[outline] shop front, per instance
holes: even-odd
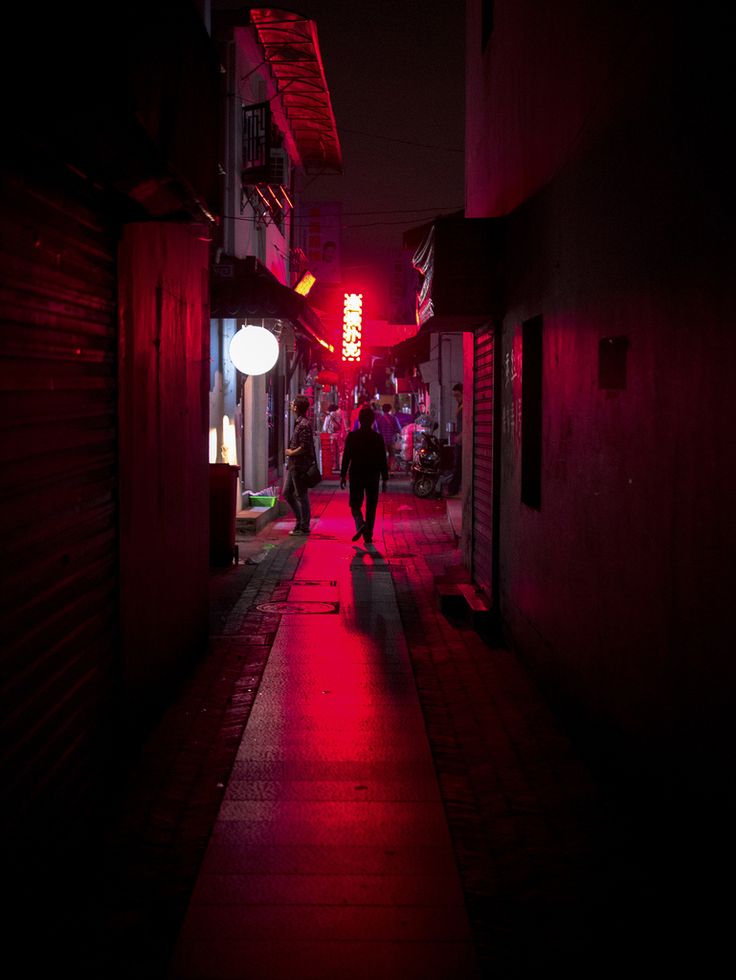
[[[460,494],[462,505],[461,549],[464,563],[489,600],[494,601],[494,569],[497,565],[498,491],[494,447],[498,420],[495,405],[497,363],[494,357],[495,323],[499,323],[503,304],[501,268],[505,230],[504,219],[465,219],[461,211],[406,232],[403,245],[413,250],[412,264],[419,276],[416,304],[417,335],[399,347],[404,362],[413,357],[427,391],[427,410],[438,425],[438,436],[448,449],[458,440],[454,387],[462,383],[462,480]]]
[[[302,295],[284,285],[254,257],[239,258],[222,255],[214,265],[211,294],[210,463],[236,465],[238,469],[237,509],[242,509],[248,494],[255,494],[278,485],[283,474],[284,451],[288,440],[289,406],[292,397],[304,387],[316,350],[329,349],[320,319]],[[232,360],[232,346],[247,330],[258,339],[258,331],[274,339],[275,359],[268,365],[247,359],[255,355],[255,348],[246,348],[245,359]]]

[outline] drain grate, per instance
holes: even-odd
[[[336,614],[339,610],[339,602],[292,600],[264,602],[257,606],[258,610],[265,613],[310,615],[325,614]]]

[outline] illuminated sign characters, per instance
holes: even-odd
[[[346,293],[344,297],[342,360],[352,362],[359,361],[361,356],[362,318],[362,294]]]
[[[260,375],[265,373],[273,367],[278,359],[279,351],[278,341],[270,331],[260,326],[244,324],[238,332],[232,338],[229,349],[230,358],[235,366],[241,373],[249,375]]]

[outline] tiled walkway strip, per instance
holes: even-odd
[[[384,558],[352,547],[346,533],[345,501],[338,496],[321,515],[318,532],[307,542],[292,586],[281,599],[340,601],[337,615],[283,615],[183,928],[170,975],[175,978],[294,978],[415,978],[423,980],[477,976],[474,948],[388,566]]]
[[[384,589],[390,571],[417,690],[451,834],[483,975],[506,977],[534,975],[544,964],[587,965],[592,950],[611,947],[599,924],[607,915],[614,925],[638,888],[637,869],[624,849],[627,836],[620,826],[604,827],[591,781],[516,658],[508,650],[488,648],[471,630],[450,623],[438,612],[432,578],[460,559],[440,501],[419,501],[396,481],[381,502],[379,548],[389,562],[373,573],[355,566],[354,623],[385,635],[385,622],[371,619],[373,605],[359,598]],[[212,640],[210,649],[144,747],[121,794],[121,817],[111,831],[107,853],[102,855],[88,910],[77,907],[64,926],[64,937],[78,975],[136,980],[163,978],[231,772],[230,788],[261,781],[242,778],[243,760],[234,761],[280,618],[257,608],[282,593],[314,546],[287,536],[285,526],[271,525],[258,538],[240,542],[247,564],[212,575]],[[348,783],[344,760],[299,762],[300,781],[281,774],[276,784],[307,787],[328,800],[337,786],[368,785],[367,781]],[[322,536],[320,519],[314,541],[339,549],[350,536],[345,497],[328,486],[313,496],[316,519],[326,509],[345,523]],[[343,899],[348,909],[364,896],[364,875],[351,876],[346,871],[327,884],[339,877],[340,892],[311,892],[310,901]],[[409,759],[403,772],[395,758],[396,780],[414,776],[420,797],[437,781]],[[257,876],[261,899],[282,902],[273,870]],[[395,875],[387,900],[399,904],[410,899]],[[309,718],[297,700],[288,711],[295,730]],[[329,616],[306,617],[306,633],[320,634]],[[283,763],[272,724],[273,763]],[[380,760],[371,775],[390,783]],[[398,677],[406,683],[405,659]],[[392,630],[399,625],[392,611]]]

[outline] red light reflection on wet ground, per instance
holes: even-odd
[[[379,546],[371,552],[350,543],[352,528],[346,496],[335,494],[305,544],[285,601],[286,605],[177,948],[172,977],[326,978],[333,977],[471,978],[477,975],[470,931],[387,562]],[[331,612],[305,613],[312,602],[326,604]]]

